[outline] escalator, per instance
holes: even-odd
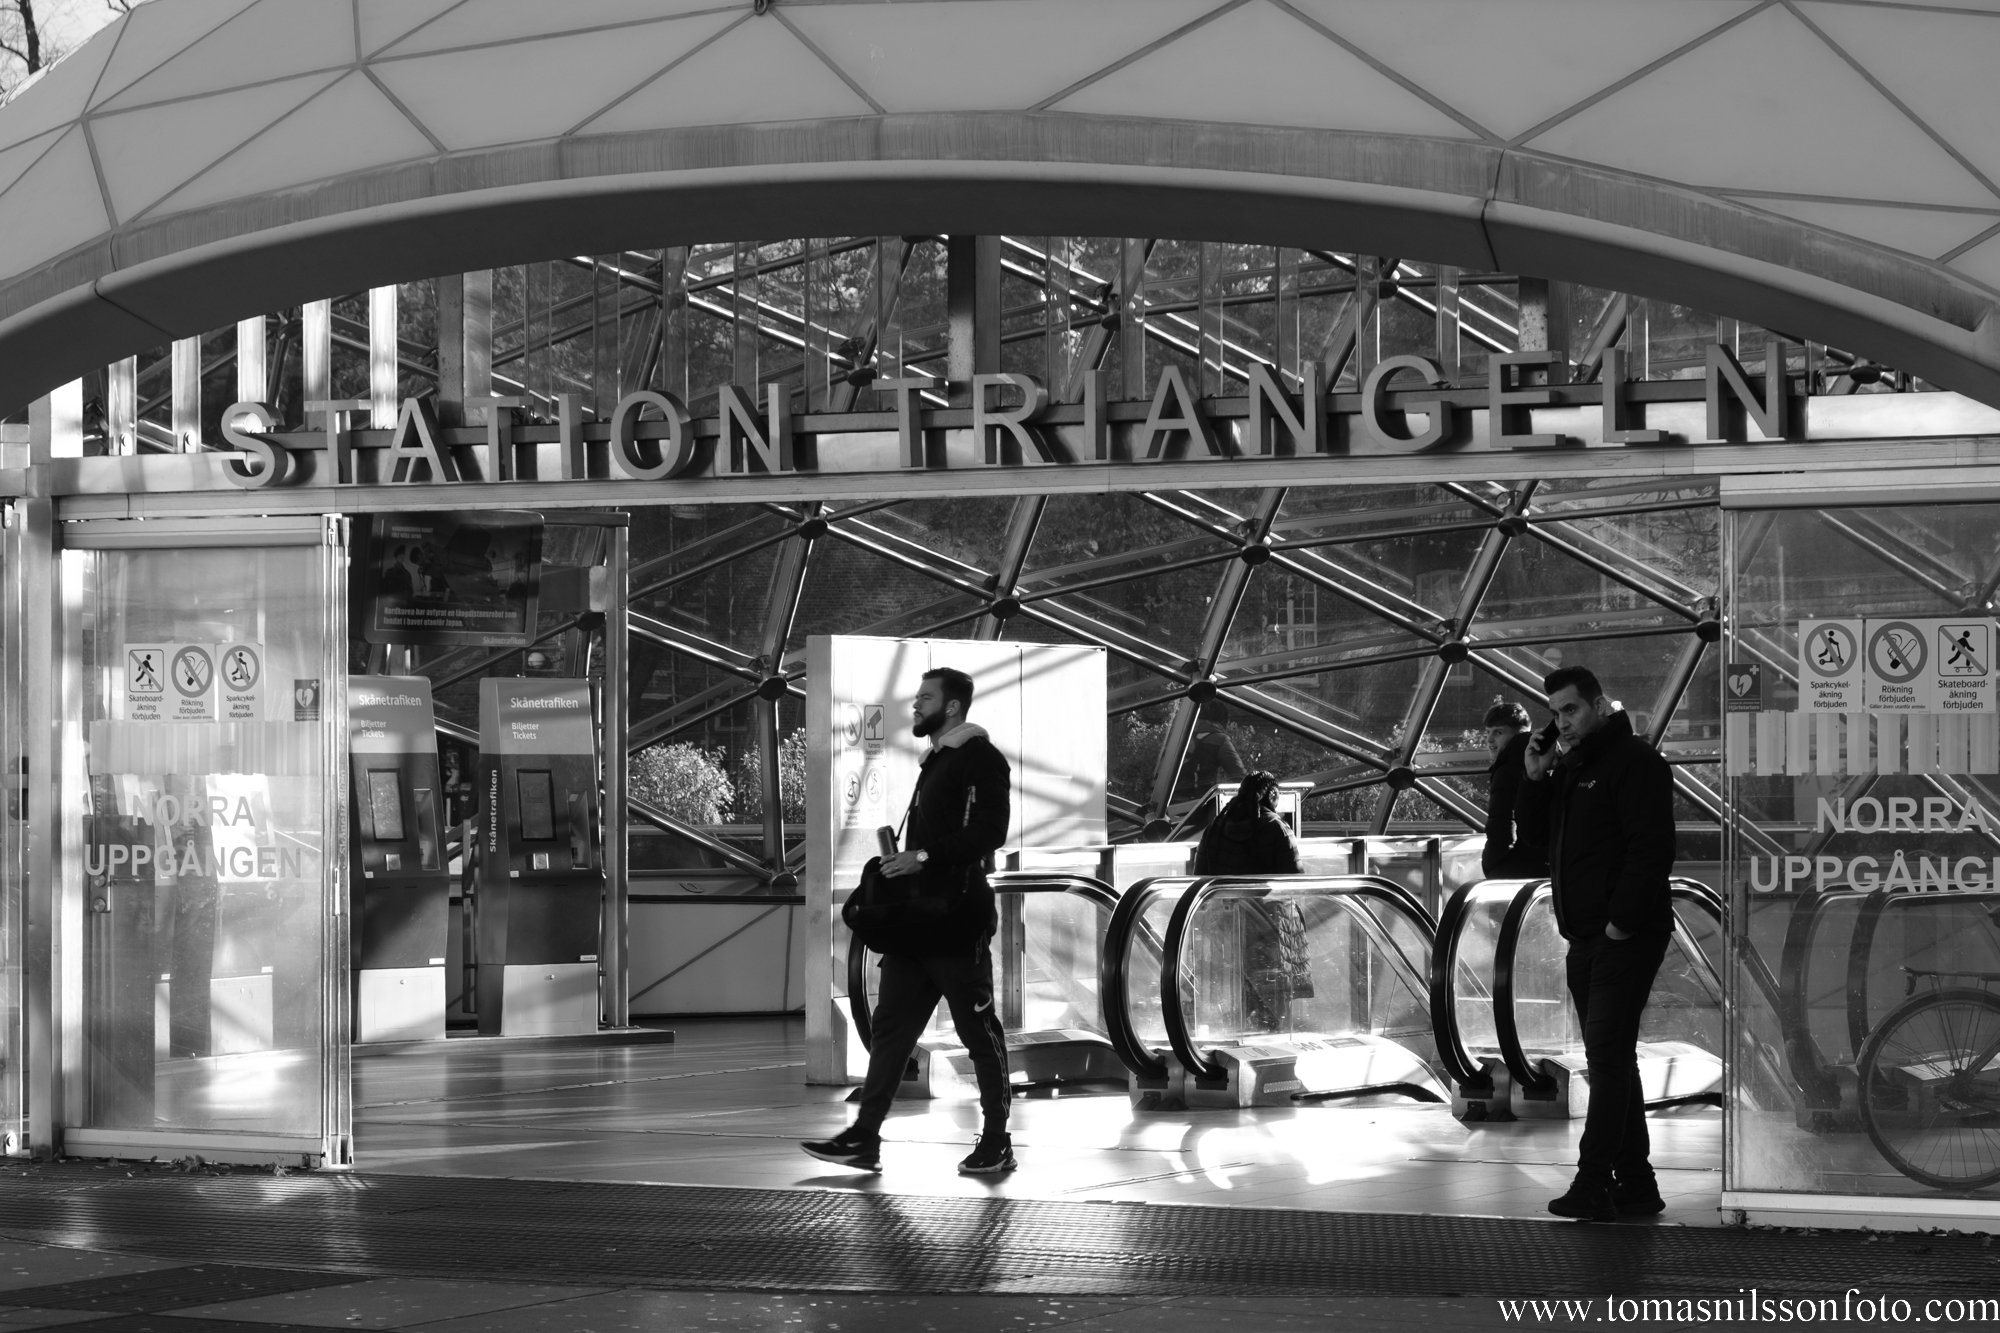
[[[1462,885],[1444,902],[1431,962],[1430,989],[1431,1020],[1441,1069],[1451,1090],[1454,1115],[1463,1120],[1511,1119],[1512,1078],[1501,1055],[1493,992],[1499,931],[1517,895],[1540,881],[1481,880]]]
[[[1467,1119],[1518,1116],[1567,1118],[1581,1114],[1588,1101],[1583,1044],[1568,991],[1564,961],[1568,949],[1556,926],[1548,880],[1485,882],[1460,888],[1446,905],[1430,978],[1430,1007],[1442,1067],[1453,1084],[1455,1110]],[[1722,906],[1713,890],[1690,879],[1671,880],[1676,924],[1642,1022],[1639,1046],[1640,1072],[1649,1108],[1692,1103],[1720,1105],[1726,1024],[1722,982],[1716,962],[1722,947]]]
[[[1125,1091],[1128,1072],[1108,1034],[1099,987],[1102,950],[1119,896],[1101,881],[1084,875],[1031,872],[1003,872],[990,876],[1000,921],[994,938],[995,1002],[1007,1035],[1010,1074],[1017,1094],[1061,1095],[1087,1091]],[[901,1094],[918,1098],[976,1094],[976,1084],[969,1058],[958,1040],[942,1003],[914,1054]],[[849,1012],[864,1049],[872,1043],[872,1014],[878,975],[860,941],[850,939],[847,962]]]
[[[1133,1073],[1134,1100],[1141,1107],[1264,1106],[1382,1096],[1437,1102],[1445,1097],[1434,1073],[1426,985],[1435,922],[1411,894],[1380,877],[1175,877],[1144,881],[1125,893],[1112,924],[1103,989],[1114,1042]]]

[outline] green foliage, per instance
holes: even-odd
[[[788,823],[803,823],[806,817],[807,747],[805,728],[800,726],[781,738],[779,748],[779,784],[782,818]],[[761,753],[753,747],[738,755],[733,766],[735,794],[734,813],[738,822],[757,823],[764,819],[764,807]]]
[[[720,824],[736,798],[736,789],[725,769],[725,751],[719,747],[710,751],[688,743],[676,742],[651,746],[630,756],[627,781],[629,793],[686,823],[702,825]]]

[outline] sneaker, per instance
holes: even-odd
[[[1610,1187],[1578,1178],[1563,1196],[1549,1202],[1547,1208],[1550,1213],[1560,1217],[1599,1222],[1615,1222],[1620,1214]]]
[[[972,1153],[962,1160],[958,1168],[959,1174],[972,1175],[1002,1174],[1014,1171],[1018,1165],[1011,1148],[1011,1136],[1005,1132],[995,1133],[982,1133]]]
[[[1651,1216],[1664,1212],[1666,1205],[1658,1190],[1656,1180],[1649,1178],[1642,1181],[1619,1180],[1614,1186],[1612,1193],[1615,1206],[1620,1216]]]
[[[869,1172],[881,1171],[879,1136],[850,1127],[829,1140],[801,1142],[800,1147],[809,1155],[820,1160]]]

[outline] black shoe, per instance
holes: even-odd
[[[995,1133],[982,1133],[972,1153],[962,1160],[958,1168],[959,1174],[972,1175],[1002,1174],[1014,1171],[1018,1166],[1011,1147],[1011,1136],[1005,1132]]]
[[[1629,1182],[1621,1179],[1615,1184],[1612,1193],[1615,1206],[1620,1216],[1653,1216],[1665,1211],[1666,1205],[1658,1190],[1656,1179]]]
[[[829,1140],[802,1142],[800,1146],[809,1155],[820,1160],[869,1172],[881,1171],[879,1136],[863,1132],[851,1127]]]
[[[1551,1201],[1547,1206],[1549,1212],[1560,1217],[1599,1222],[1615,1222],[1620,1214],[1610,1187],[1578,1178],[1563,1196]]]

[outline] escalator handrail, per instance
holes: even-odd
[[[1063,892],[1073,894],[1107,910],[1115,910],[1119,896],[1110,886],[1092,877],[1065,873],[1015,872],[989,873],[988,880],[995,893]],[[850,934],[846,961],[849,1015],[864,1050],[872,1049],[872,1006],[867,995],[867,949],[858,938]]]
[[[1527,1092],[1545,1095],[1554,1091],[1555,1080],[1532,1065],[1520,1037],[1515,1014],[1515,957],[1523,924],[1535,901],[1544,890],[1553,895],[1553,880],[1541,879],[1526,881],[1507,908],[1496,943],[1493,997],[1496,1034],[1502,1058],[1517,1086]],[[1720,894],[1704,883],[1682,877],[1671,877],[1668,882],[1671,902],[1686,903],[1708,915],[1720,927],[1724,915]],[[1694,942],[1691,933],[1681,924],[1676,911],[1674,930],[1684,939],[1687,950],[1705,964],[1719,994],[1723,993],[1719,969]]]
[[[1179,997],[1180,960],[1187,941],[1188,924],[1204,902],[1214,895],[1247,886],[1284,887],[1290,897],[1315,889],[1330,890],[1330,896],[1350,896],[1378,900],[1408,918],[1434,946],[1437,924],[1425,907],[1404,887],[1379,876],[1211,876],[1198,878],[1183,892],[1170,919],[1162,958],[1161,989],[1163,1015],[1174,1056],[1189,1073],[1201,1079],[1216,1080],[1226,1076],[1222,1067],[1196,1050]],[[1404,957],[1400,959],[1421,990],[1425,988],[1428,968],[1420,969]]]
[[[1688,904],[1709,918],[1720,933],[1723,929],[1724,911],[1721,896],[1707,884],[1675,876],[1669,880],[1670,898],[1676,904]],[[1687,952],[1703,969],[1719,1004],[1726,1004],[1726,994],[1720,965],[1701,948],[1693,935],[1681,922],[1680,912],[1675,910],[1675,929],[1683,938]]]
[[[1099,994],[1106,1032],[1118,1057],[1135,1076],[1161,1080],[1170,1072],[1167,1063],[1140,1040],[1131,1021],[1127,961],[1132,937],[1145,928],[1144,914],[1151,901],[1194,882],[1193,877],[1179,875],[1142,878],[1124,890],[1111,917],[1099,955]],[[1164,940],[1159,940],[1160,950],[1164,958]]]
[[[1483,1068],[1475,1066],[1458,1022],[1456,985],[1459,949],[1470,915],[1472,897],[1482,889],[1507,881],[1480,880],[1461,885],[1446,903],[1439,917],[1437,937],[1432,950],[1430,982],[1430,1013],[1440,1061],[1449,1076],[1462,1087],[1488,1086],[1488,1079]]]
[[[1535,897],[1542,892],[1553,892],[1551,879],[1544,877],[1524,881],[1511,900],[1502,918],[1496,941],[1492,991],[1496,1037],[1502,1059],[1517,1089],[1547,1096],[1554,1091],[1555,1080],[1531,1066],[1520,1039],[1514,1011],[1514,961],[1523,922]]]

